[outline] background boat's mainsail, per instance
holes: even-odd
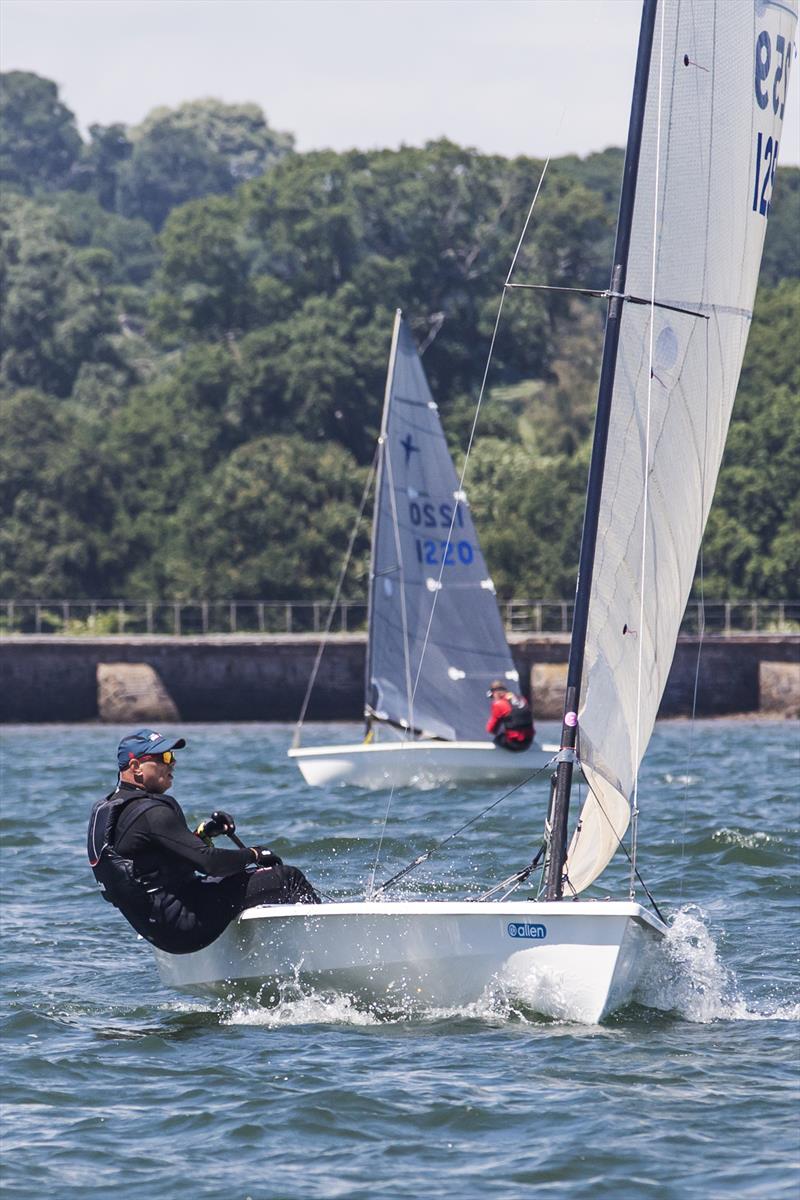
[[[367,710],[375,717],[426,735],[452,740],[486,739],[485,726],[488,714],[487,688],[494,676],[508,680],[511,687],[519,681],[506,641],[491,581],[478,542],[466,498],[462,495],[434,402],[410,331],[398,315],[383,426],[373,545],[369,651],[367,673]]]
[[[621,328],[587,633],[583,702],[579,718],[581,761],[591,789],[566,863],[571,886],[580,891],[603,871],[629,821],[629,801],[665,686],[720,465],[751,319],[789,82],[795,59],[796,0],[662,0],[657,11],[625,294],[690,311],[686,313],[626,303]]]

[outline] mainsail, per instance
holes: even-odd
[[[481,552],[465,495],[461,492],[438,415],[412,335],[397,312],[382,423],[371,571],[366,714],[418,735],[460,741],[486,739],[487,687],[494,677],[518,682],[497,606],[494,588]]]
[[[612,857],[628,824],[630,798],[664,690],[721,461],[752,314],[795,47],[796,0],[659,0],[651,59],[625,294],[663,307],[625,302],[613,394],[595,564],[590,594],[579,749],[583,770],[591,790],[567,862],[568,882],[577,892],[591,884]]]

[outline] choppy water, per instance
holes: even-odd
[[[84,855],[85,824],[92,801],[114,785],[114,749],[122,730],[108,727],[5,727],[0,833],[2,883],[3,1179],[7,1196],[219,1198],[263,1200],[517,1197],[576,1198],[796,1198],[798,1194],[798,793],[800,742],[797,723],[732,722],[664,723],[656,731],[641,777],[640,863],[646,882],[674,923],[667,950],[633,1005],[598,1028],[546,1021],[496,1000],[464,1010],[388,1019],[347,999],[288,993],[273,1010],[185,1000],[161,987],[148,949],[96,892]],[[235,813],[241,833],[272,845],[332,895],[360,895],[369,875],[384,816],[386,795],[308,789],[284,756],[291,731],[279,726],[189,726],[174,790],[191,819],[220,806]],[[463,896],[525,864],[541,830],[546,784],[513,796],[408,881],[413,894]],[[389,813],[378,882],[483,807],[498,791],[398,791]],[[317,726],[307,741],[349,740],[354,728]],[[622,863],[604,876],[603,890],[626,895],[627,875]]]

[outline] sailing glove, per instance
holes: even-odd
[[[235,832],[235,820],[231,815],[220,810],[212,813],[211,817],[200,824],[195,832],[205,840]]]
[[[252,848],[256,856],[256,863],[258,867],[262,867],[269,868],[283,865],[283,860],[268,848],[257,846]]]

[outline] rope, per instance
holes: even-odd
[[[332,623],[354,547],[355,542],[375,473],[377,454],[377,448],[369,469],[356,520],[353,527],[345,556],[329,611],[324,632],[320,641],[293,738],[293,747],[297,748],[300,744],[301,731],[321,662],[322,656],[329,636]]]
[[[475,902],[480,902],[488,900],[498,892],[508,888],[500,900],[504,900],[524,882],[525,882],[541,860],[546,851],[548,843],[545,841],[527,867],[523,868],[506,879],[475,898]],[[468,901],[472,897],[466,897]]]

